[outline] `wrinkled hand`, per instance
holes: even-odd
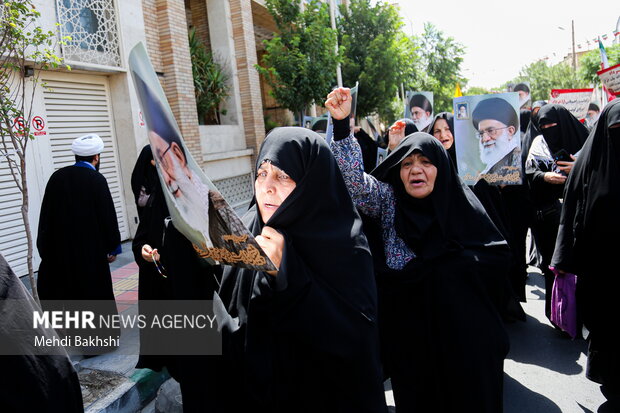
[[[260,235],[256,236],[256,240],[260,247],[264,250],[266,254],[273,263],[279,269],[281,262],[284,245],[284,236],[276,230],[268,226],[265,226]],[[278,271],[270,271],[268,274],[275,276]]]
[[[406,124],[402,121],[397,121],[389,128],[388,137],[388,150],[393,151],[400,142],[404,139],[405,135],[405,128]]]
[[[546,172],[544,175],[544,181],[551,184],[564,184],[567,178],[566,176],[553,172]]]
[[[349,88],[345,88],[341,87],[334,90],[327,95],[327,99],[324,104],[325,108],[329,111],[333,119],[337,120],[341,120],[347,117],[351,112],[351,93]]]
[[[160,260],[160,256],[157,249],[153,249],[150,245],[146,244],[142,246],[141,253],[143,259],[148,262],[153,262],[153,255],[155,259],[155,260],[159,261]]]
[[[557,163],[558,169],[565,173],[567,175],[570,173],[574,165],[576,158],[575,156],[571,155],[570,156],[573,161],[557,161]]]

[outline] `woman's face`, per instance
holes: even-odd
[[[411,196],[418,199],[424,198],[432,193],[437,174],[437,169],[426,156],[420,153],[415,153],[405,158],[401,163],[400,172],[400,177],[406,192]]]
[[[268,162],[264,162],[258,169],[257,176],[255,183],[255,194],[256,200],[263,222],[266,223],[278,208],[296,187],[296,182],[283,171],[277,167]]]
[[[451,148],[454,142],[454,138],[450,129],[448,123],[445,119],[438,119],[434,124],[432,133],[434,137],[440,141],[443,147],[447,150]]]

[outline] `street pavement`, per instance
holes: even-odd
[[[527,302],[523,306],[527,314],[527,321],[508,324],[507,328],[511,341],[511,348],[505,363],[504,413],[594,413],[604,401],[597,384],[588,380],[585,376],[587,344],[583,339],[572,340],[565,334],[553,328],[544,314],[544,280],[539,270],[531,266],[526,291]]]

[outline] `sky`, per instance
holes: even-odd
[[[588,49],[586,39],[590,41],[590,50],[598,46],[591,41],[598,36],[608,34],[608,39],[602,43],[607,47],[612,44],[614,31],[620,14],[620,0],[538,0],[530,1],[486,0],[447,0],[423,2],[419,0],[397,0],[389,2],[399,5],[404,24],[403,30],[410,35],[423,33],[424,22],[430,22],[446,34],[466,47],[461,74],[469,80],[467,87],[477,86],[488,88],[497,87],[517,76],[521,68],[547,56],[549,64],[560,62],[572,49],[571,20],[574,20],[575,34],[575,48],[577,52]],[[583,48],[577,49],[579,43]]]

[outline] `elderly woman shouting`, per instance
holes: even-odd
[[[438,140],[422,131],[407,136],[371,174],[364,174],[360,147],[352,137],[346,120],[350,111],[350,91],[340,87],[328,95],[325,105],[334,120],[334,140],[331,146],[348,188],[359,211],[372,219],[380,229],[375,234],[381,239],[372,243],[375,267],[379,296],[379,324],[384,366],[392,381],[397,412],[502,412],[503,361],[508,349],[508,339],[501,320],[490,297],[491,291],[501,285],[501,275],[494,276],[494,269],[508,254],[506,243],[475,196],[460,180],[446,151]]]

